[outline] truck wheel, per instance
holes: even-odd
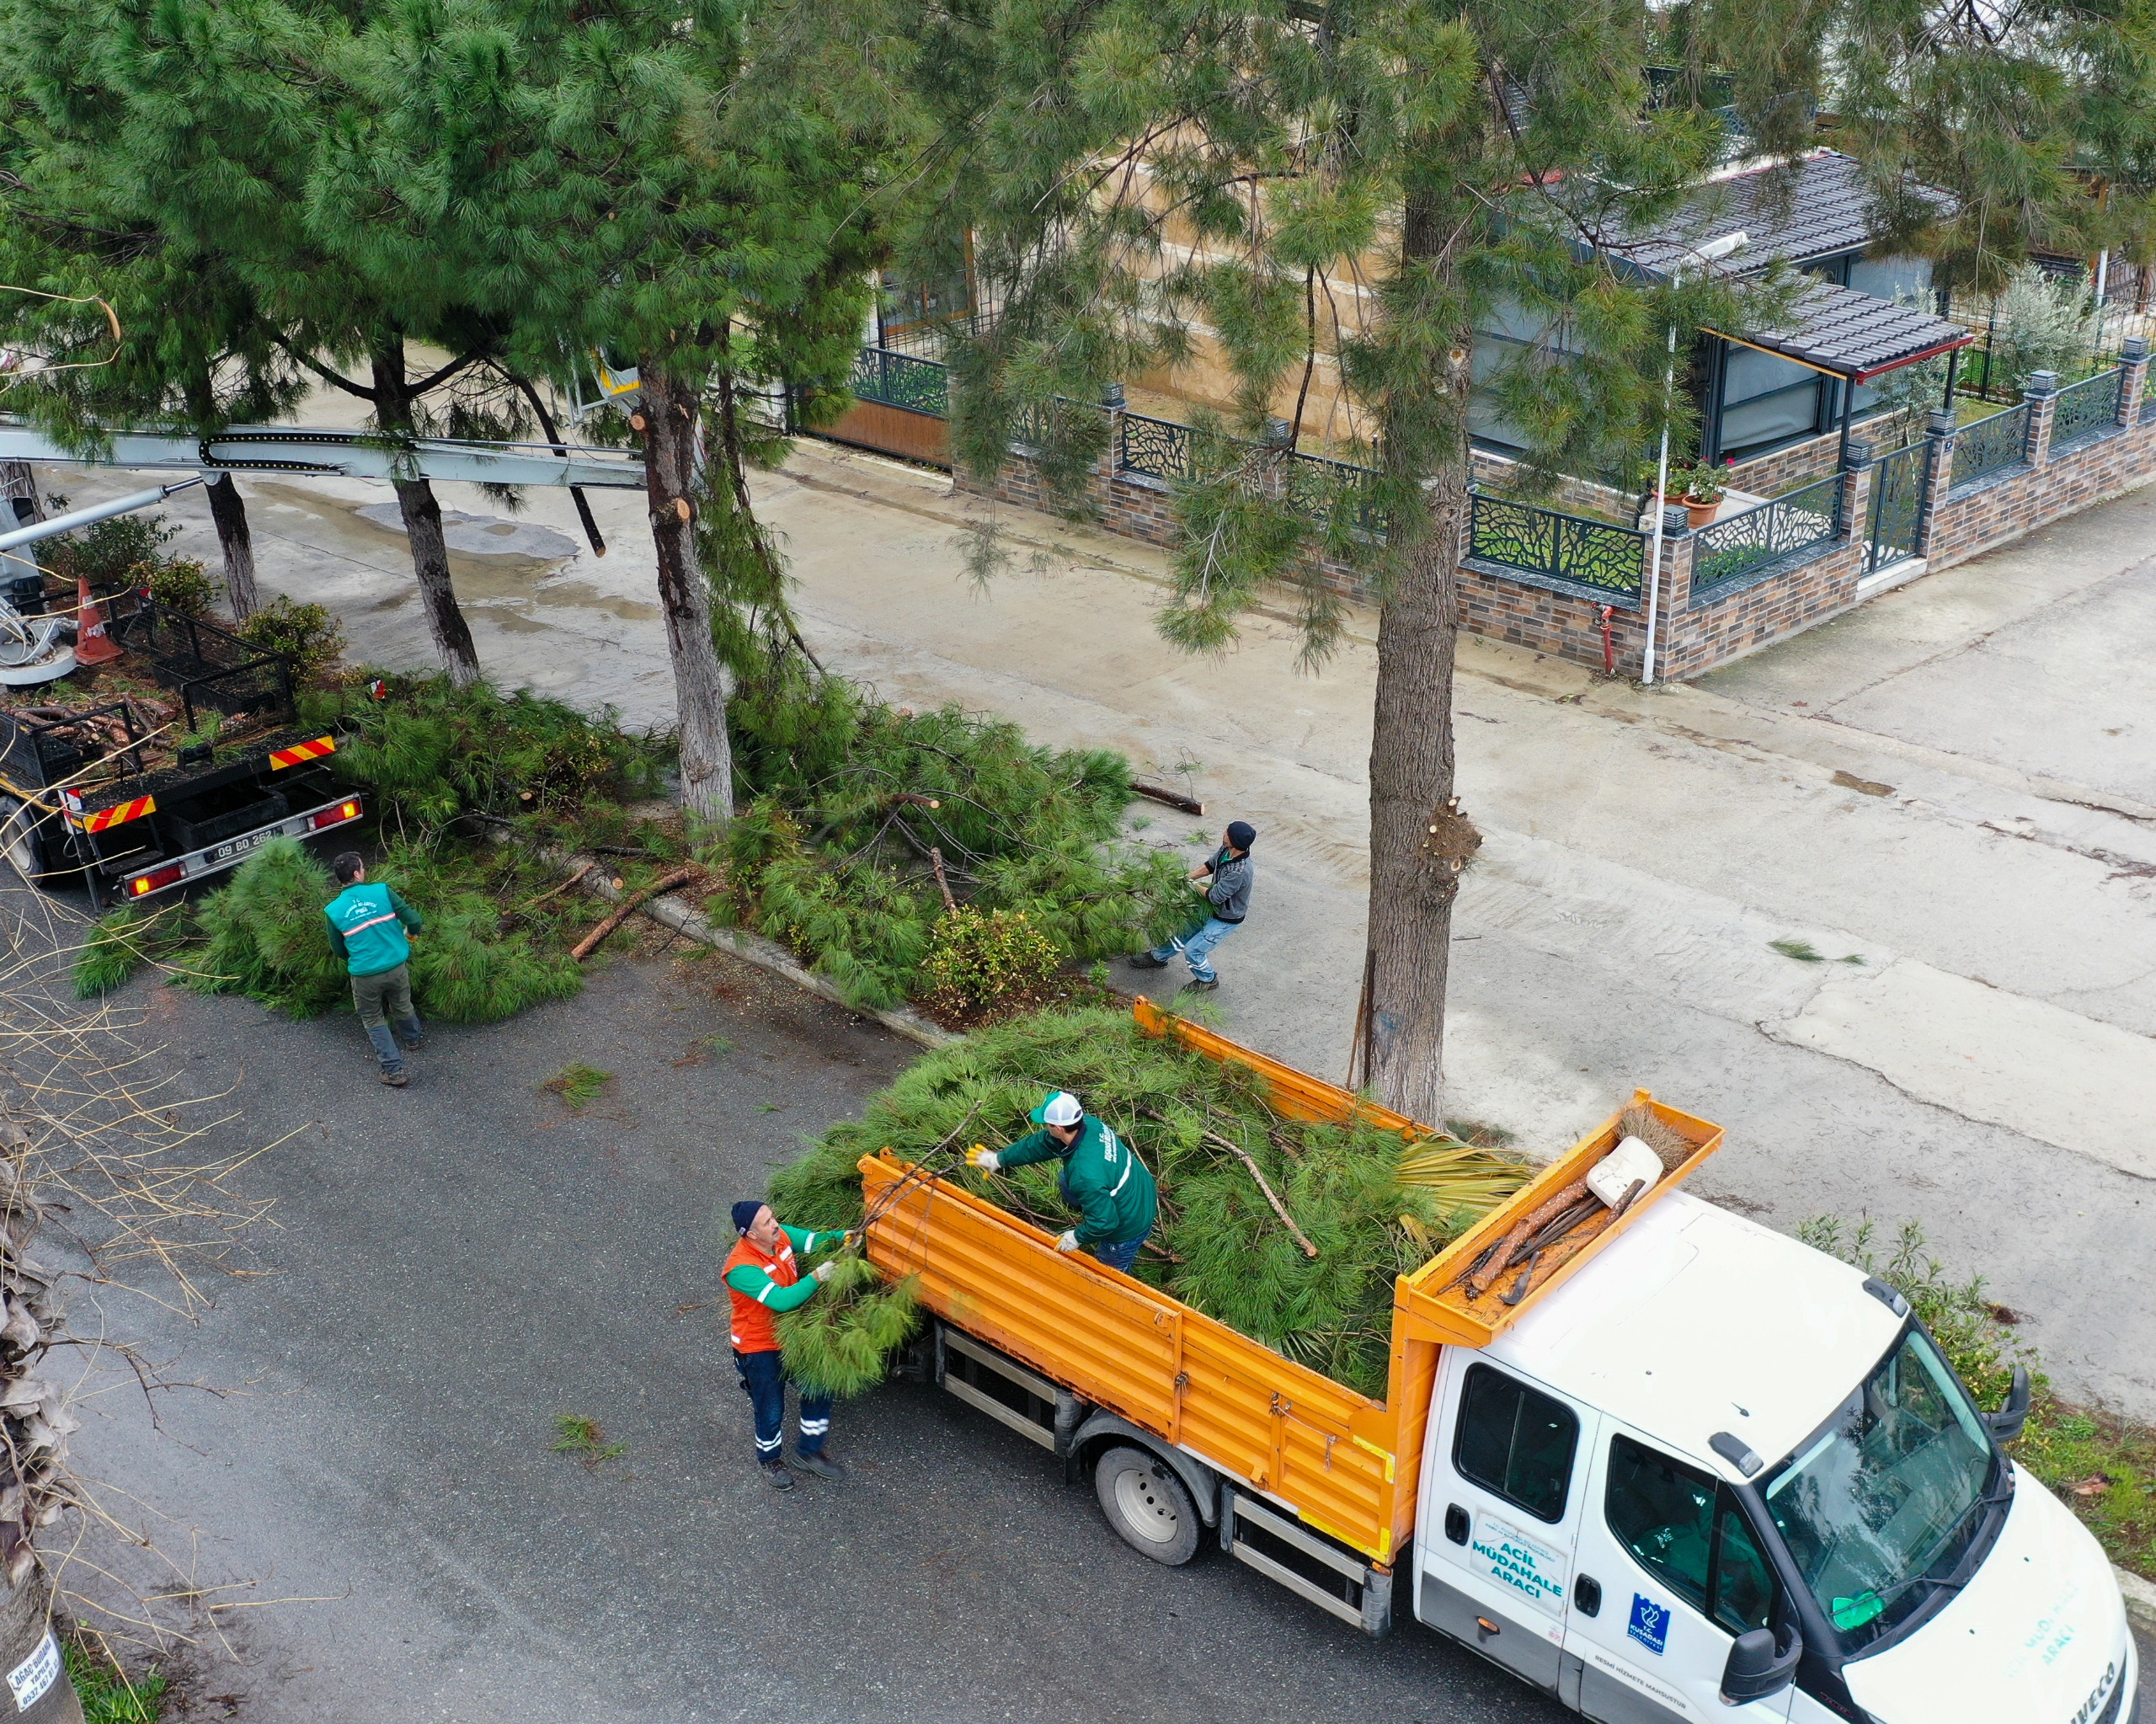
[[[37,827],[37,810],[12,799],[0,798],[0,853],[27,883],[34,887],[41,886],[43,868],[42,846]]]
[[[1145,1556],[1167,1566],[1180,1566],[1191,1561],[1201,1545],[1203,1529],[1200,1516],[1187,1487],[1168,1465],[1150,1453],[1127,1445],[1107,1449],[1095,1467],[1097,1496],[1108,1523],[1129,1545]]]

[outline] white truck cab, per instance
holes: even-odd
[[[1897,1294],[1847,1264],[1681,1193],[1670,1193],[1587,1266],[1481,1348],[1444,1348],[1422,1456],[1412,1581],[1415,1615],[1605,1724],[2118,1724],[2132,1717],[2138,1672],[2121,1593],[2094,1536],[1999,1448],[2026,1409],[2024,1381],[2007,1413],[1983,1415]]]

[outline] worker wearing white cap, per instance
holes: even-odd
[[[1038,1129],[1000,1152],[974,1145],[967,1160],[989,1173],[1054,1159],[1062,1161],[1058,1185],[1065,1202],[1081,1214],[1080,1223],[1057,1239],[1057,1250],[1066,1252],[1086,1248],[1107,1267],[1129,1273],[1156,1220],[1157,1193],[1155,1179],[1137,1156],[1101,1119],[1086,1115],[1076,1096],[1059,1091],[1049,1093],[1029,1116]]]

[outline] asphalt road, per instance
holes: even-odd
[[[735,1385],[718,1307],[679,1310],[715,1296],[725,1207],[828,1121],[850,1113],[914,1051],[874,1028],[723,959],[683,975],[670,958],[606,963],[581,998],[489,1028],[437,1031],[403,1092],[377,1085],[367,1046],[347,1015],[291,1024],[239,999],[203,1000],[140,979],[127,990],[195,1084],[241,1110],[226,1140],[264,1144],[300,1129],[241,1182],[276,1207],[251,1240],[253,1276],[227,1283],[200,1324],[109,1294],[103,1314],[115,1332],[144,1335],[172,1380],[205,1385],[160,1397],[161,1433],[128,1374],[93,1380],[77,1451],[121,1519],[143,1528],[211,1599],[238,1662],[190,1654],[189,1717],[502,1720],[1031,1721],[1093,1716],[1187,1724],[1348,1716],[1376,1724],[1554,1720],[1568,1715],[1415,1625],[1375,1645],[1215,1553],[1171,1572],[1130,1554],[1049,1456],[935,1391],[894,1385],[840,1409],[834,1445],[856,1468],[853,1481],[773,1495],[751,1466],[748,1402]],[[611,1091],[579,1118],[538,1086],[572,1059],[617,1073]],[[589,1467],[550,1448],[561,1413],[596,1417],[620,1455]]]

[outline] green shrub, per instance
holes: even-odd
[[[189,559],[175,559],[153,564],[147,584],[152,599],[169,609],[190,616],[203,616],[222,595],[222,583],[208,574],[202,562]]]
[[[969,1143],[1001,1148],[1032,1129],[1025,1115],[1049,1088],[1069,1088],[1139,1152],[1160,1183],[1161,1208],[1153,1243],[1134,1272],[1204,1312],[1353,1389],[1382,1395],[1388,1369],[1394,1278],[1418,1266],[1529,1177],[1532,1169],[1513,1157],[1457,1145],[1460,1159],[1441,1188],[1401,1178],[1401,1138],[1361,1120],[1344,1126],[1289,1119],[1271,1108],[1264,1082],[1247,1067],[1220,1064],[1143,1033],[1119,1010],[1047,1011],[984,1030],[915,1061],[853,1121],[841,1122],[769,1182],[769,1202],[787,1224],[821,1230],[859,1226],[863,1213],[858,1159],[890,1147],[1057,1233],[1074,1224],[1059,1196],[1052,1165],[987,1177],[959,1164]],[[1307,1257],[1239,1158],[1220,1147],[1225,1140],[1251,1156],[1319,1254]]]
[[[1055,942],[1042,933],[1023,910],[983,910],[963,905],[947,912],[935,925],[921,974],[930,990],[968,1008],[990,1007],[1009,995],[1040,988],[1055,971],[1062,956]]]
[[[301,683],[312,682],[338,659],[345,647],[341,627],[333,614],[323,606],[295,601],[287,595],[279,594],[237,627],[238,636],[259,648],[285,654],[292,660],[295,680]]]
[[[168,525],[163,515],[139,513],[113,517],[78,530],[51,545],[44,554],[49,567],[67,580],[87,579],[97,591],[143,584],[163,562],[161,548],[179,535],[179,528]]]

